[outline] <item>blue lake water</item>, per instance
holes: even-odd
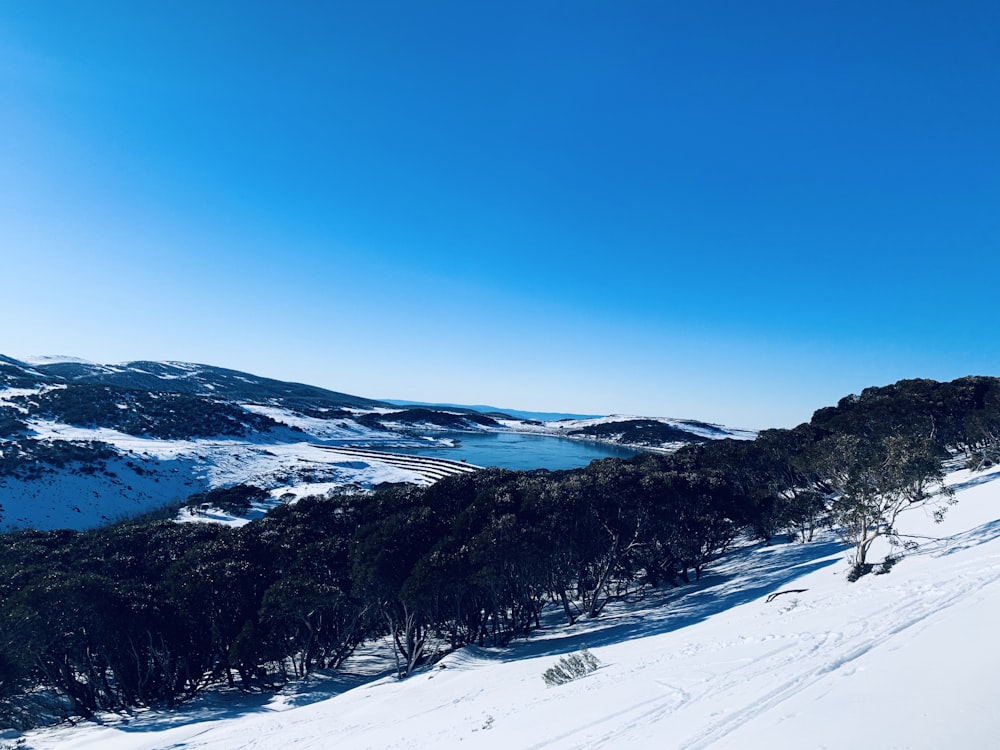
[[[436,437],[445,437],[456,441],[458,445],[453,448],[392,449],[397,452],[457,460],[484,467],[491,466],[520,470],[543,469],[556,470],[577,468],[585,466],[595,459],[611,457],[628,458],[636,455],[637,451],[612,445],[574,440],[552,436],[509,433],[483,433],[448,432],[434,433]]]

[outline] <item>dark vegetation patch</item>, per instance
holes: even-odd
[[[237,516],[243,515],[251,509],[253,502],[259,502],[269,499],[270,495],[267,491],[253,485],[240,484],[227,488],[217,488],[190,496],[184,505],[196,509],[203,507],[218,508],[227,513]]]
[[[704,437],[655,420],[638,419],[596,424],[571,431],[569,435],[584,435],[600,439],[614,438],[633,445],[657,446],[666,443],[701,443],[707,441]]]
[[[26,364],[0,354],[0,385],[7,387],[20,388],[32,388],[45,383],[50,379],[34,368]]]
[[[490,417],[480,413],[470,412],[459,414],[422,408],[414,408],[385,414],[371,413],[362,415],[355,418],[357,422],[374,429],[384,429],[386,422],[393,423],[401,423],[407,425],[428,425],[459,430],[468,429],[472,425],[490,426],[494,427],[500,425],[497,421]]]
[[[27,431],[27,425],[20,418],[20,412],[12,407],[0,407],[0,438],[16,435]]]
[[[81,473],[93,474],[98,471],[106,471],[106,461],[119,456],[113,446],[99,441],[72,442],[61,440],[48,440],[24,439],[19,441],[0,444],[0,476],[10,476],[25,479],[36,479],[47,473],[68,469]]]
[[[216,436],[244,436],[252,432],[267,431],[279,425],[268,417],[250,412],[230,403],[206,397],[172,393],[160,393],[88,384],[75,384],[35,395],[20,397],[17,401],[20,405],[28,407],[33,415],[45,417],[76,426],[112,428],[132,435],[166,439],[181,439]]]
[[[518,419],[504,412],[492,411],[490,412],[471,412],[485,416],[494,420],[516,420]],[[531,424],[543,424],[536,420],[519,420]]]

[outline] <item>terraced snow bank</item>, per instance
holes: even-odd
[[[1000,472],[972,475],[962,470],[950,476],[960,500],[940,526],[920,511],[904,520],[904,529],[921,543],[888,574],[847,583],[844,549],[831,537],[809,545],[779,544],[736,551],[692,587],[659,593],[567,630],[554,618],[538,636],[505,649],[464,649],[402,682],[386,676],[359,683],[360,676],[322,684],[313,693],[289,692],[267,700],[207,698],[182,715],[142,714],[125,723],[113,720],[27,734],[24,746],[41,750],[161,748],[211,750],[242,748],[495,748],[504,750],[588,748],[725,749],[980,749],[1000,746],[1000,714],[995,710],[1000,651],[994,645],[1000,613]],[[576,681],[548,688],[541,676],[560,656],[586,646],[601,663],[596,672]],[[355,664],[368,667],[390,656],[377,645]],[[767,602],[769,593],[804,588]]]

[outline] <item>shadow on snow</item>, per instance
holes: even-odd
[[[803,576],[842,561],[843,544],[832,540],[804,544],[744,547],[725,556],[701,580],[678,588],[649,590],[639,602],[610,604],[598,619],[582,619],[570,627],[560,621],[561,613],[553,609],[543,616],[543,628],[527,639],[504,648],[465,647],[445,658],[444,665],[454,669],[474,669],[485,661],[512,661],[565,654],[585,647],[594,648],[683,629],[736,606],[762,600]],[[107,722],[117,730],[127,732],[155,732],[186,725],[270,711],[280,711],[313,704],[365,685],[376,688],[380,682],[396,673],[388,646],[385,654],[361,657],[357,671],[318,676],[303,683],[292,683],[275,694],[249,695],[233,691],[210,691],[179,711],[167,712],[154,711]],[[1000,521],[996,522],[995,534],[1000,535]]]
[[[590,620],[581,618],[573,627],[557,622],[561,613],[550,612],[546,618],[549,622],[530,639],[505,648],[474,648],[475,655],[487,660],[506,661],[565,654],[585,646],[591,648],[610,645],[637,638],[659,635],[688,627],[731,608],[763,599],[801,577],[820,569],[842,562],[843,543],[831,540],[802,545],[792,544],[736,550],[718,563],[719,571],[710,571],[699,581],[674,589],[649,591],[639,603],[610,605],[600,617]]]
[[[204,722],[238,719],[243,716],[268,712],[280,712],[320,702],[361,686],[372,684],[395,674],[391,653],[382,657],[361,658],[357,671],[340,671],[331,675],[317,674],[303,681],[289,683],[277,693],[248,694],[240,691],[209,690],[189,703],[171,711],[152,710],[127,716],[117,716],[103,723],[119,731],[130,733],[156,732]]]
[[[933,557],[945,557],[991,542],[1000,537],[1000,518],[982,524],[972,529],[949,536],[930,540],[923,543],[913,552],[908,553],[908,555],[929,555]]]

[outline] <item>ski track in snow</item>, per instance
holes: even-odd
[[[772,710],[794,694],[834,673],[852,669],[857,660],[905,631],[921,624],[929,617],[940,616],[949,608],[985,587],[1000,580],[1000,567],[995,567],[986,575],[970,577],[952,591],[924,592],[925,596],[884,607],[866,618],[854,622],[855,630],[848,634],[833,631],[804,649],[796,649],[779,659],[770,658],[756,663],[759,668],[749,675],[740,670],[732,671],[710,688],[711,692],[730,690],[749,680],[802,663],[808,663],[809,667],[795,672],[777,686],[704,729],[694,738],[678,746],[678,750],[703,750],[743,725],[750,719]],[[879,629],[868,623],[880,621],[884,616],[887,624]],[[816,656],[820,663],[815,665]]]
[[[999,564],[984,575],[966,576],[954,590],[923,591],[924,596],[902,604],[895,602],[852,622],[851,633],[831,632],[812,637],[808,635],[765,652],[742,666],[721,671],[708,677],[695,691],[664,681],[655,681],[666,693],[616,711],[594,717],[569,731],[549,736],[529,746],[529,750],[562,750],[609,747],[621,747],[622,737],[637,729],[665,720],[686,707],[710,702],[713,696],[745,691],[745,686],[764,679],[776,672],[791,671],[781,682],[737,708],[728,708],[723,718],[709,722],[703,729],[674,747],[678,750],[703,750],[712,746],[753,718],[775,709],[787,699],[834,673],[852,671],[854,662],[930,617],[941,616],[948,608],[1000,580]],[[885,621],[881,627],[870,624]]]

